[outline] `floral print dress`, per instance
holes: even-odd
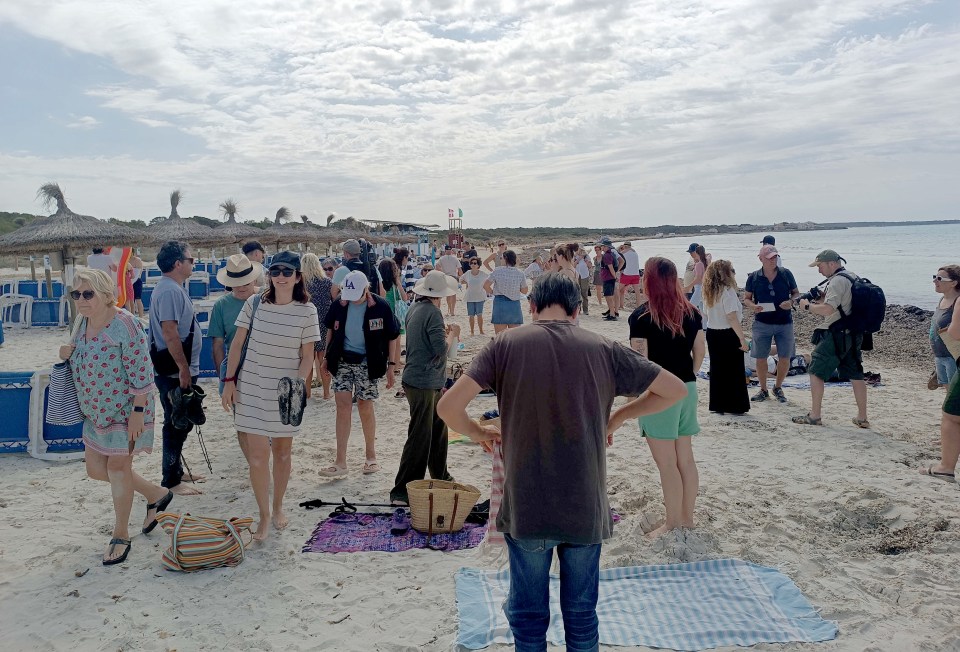
[[[70,359],[81,410],[84,415],[83,440],[86,447],[103,455],[130,455],[127,420],[133,413],[133,402],[137,395],[148,395],[144,415],[144,431],[137,440],[133,453],[152,452],[155,420],[154,375],[146,334],[140,322],[129,312],[121,309],[113,319],[101,332],[91,339],[86,339],[87,319],[84,318],[73,343],[76,347]]]

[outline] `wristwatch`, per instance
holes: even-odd
[[[143,413],[145,410],[145,406],[134,406],[133,411],[136,413]]]

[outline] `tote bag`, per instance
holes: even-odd
[[[170,546],[162,553],[161,561],[166,570],[188,572],[227,566],[237,566],[244,560],[246,546],[251,543],[242,539],[241,532],[245,531],[252,537],[251,528],[254,520],[250,517],[232,518],[228,520],[213,518],[196,517],[189,514],[180,514],[164,512],[157,515],[157,520],[162,529],[171,536]]]
[[[47,407],[45,417],[46,424],[59,426],[74,426],[83,422],[84,418],[78,398],[72,369],[69,360],[54,365],[51,370],[47,398]],[[70,344],[76,345],[76,337],[84,318],[78,315],[71,332]]]
[[[403,300],[396,285],[391,290],[394,294],[394,314],[402,329],[405,325],[405,320],[409,307],[406,301]]]

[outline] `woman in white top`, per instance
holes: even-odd
[[[750,410],[750,402],[748,397],[743,353],[748,349],[741,323],[742,319],[742,305],[737,293],[735,272],[729,260],[716,260],[706,268],[702,282],[705,318],[707,322],[707,342],[709,357],[709,410],[718,413],[743,414]]]
[[[475,335],[475,320],[479,328],[479,333],[484,335],[483,324],[483,310],[487,295],[484,285],[490,274],[480,269],[482,263],[478,257],[472,257],[469,261],[469,271],[463,272],[460,279],[467,287],[464,298],[467,305],[471,336]]]
[[[237,329],[229,355],[222,404],[228,412],[233,410],[241,448],[248,462],[250,479],[258,507],[260,520],[253,539],[262,540],[268,536],[271,522],[278,529],[286,528],[288,521],[283,511],[283,498],[290,478],[292,438],[298,432],[306,400],[305,380],[310,374],[314,357],[314,344],[320,337],[317,308],[311,303],[300,268],[300,256],[285,250],[274,257],[269,268],[270,283],[263,295],[255,295],[247,300],[236,322]],[[270,459],[273,455],[273,499],[270,503]],[[241,355],[245,348],[246,354],[241,368]]]

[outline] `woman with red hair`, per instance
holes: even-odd
[[[638,418],[638,422],[660,473],[666,516],[664,524],[649,534],[651,538],[680,527],[690,528],[694,527],[694,508],[699,482],[698,472],[692,449],[692,436],[698,434],[696,373],[705,357],[705,337],[700,313],[683,294],[675,264],[662,256],[647,259],[642,280],[643,290],[648,300],[629,316],[630,346],[682,380],[687,388],[687,397],[664,411]]]

